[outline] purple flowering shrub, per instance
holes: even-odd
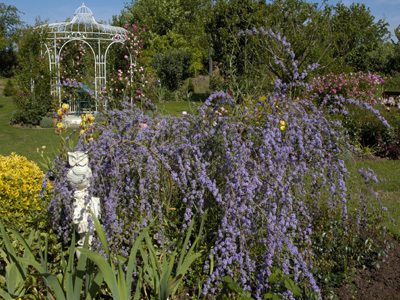
[[[314,290],[319,291],[311,270],[312,262],[306,258],[311,256],[312,208],[319,205],[321,189],[327,189],[331,192],[326,204],[340,209],[346,219],[344,163],[340,158],[341,148],[339,128],[324,118],[322,113],[310,105],[307,112],[301,105],[288,105],[286,110],[273,111],[267,115],[265,124],[257,127],[248,126],[238,118],[231,116],[217,116],[215,112],[219,105],[233,105],[233,99],[222,91],[211,96],[199,115],[188,115],[182,119],[167,117],[147,118],[140,110],[128,104],[122,111],[108,111],[104,125],[99,124],[96,129],[102,132],[98,140],[78,145],[79,150],[88,151],[93,174],[91,192],[102,199],[102,223],[114,251],[126,255],[133,239],[143,227],[153,220],[157,222],[157,237],[161,246],[173,247],[174,239],[199,214],[203,214],[206,209],[212,211],[203,242],[212,249],[209,254],[213,259],[215,267],[204,288],[204,292],[215,291],[213,283],[227,274],[258,295],[263,295],[270,287],[268,280],[273,266],[280,266],[286,274],[294,273],[296,281],[307,280]],[[71,193],[65,181],[67,166],[59,162],[55,185],[55,194],[49,210],[53,215],[53,223],[66,240],[70,235],[71,207]],[[285,120],[287,127],[281,131],[280,120]],[[218,105],[211,107],[212,100],[219,100]],[[205,267],[210,268],[208,260]],[[256,247],[258,253],[252,253]]]
[[[84,135],[75,150],[88,151],[92,173],[90,193],[101,199],[102,209],[101,222],[113,252],[126,256],[136,237],[145,226],[152,224],[154,242],[164,249],[175,250],[192,221],[198,225],[201,216],[208,210],[206,224],[200,245],[203,251],[204,277],[203,294],[218,294],[222,278],[230,277],[258,300],[271,291],[293,299],[293,291],[283,289],[270,278],[277,268],[301,285],[304,290],[321,298],[321,292],[315,270],[316,257],[314,253],[315,223],[321,211],[330,211],[343,231],[352,219],[347,212],[346,168],[342,152],[352,149],[344,138],[344,132],[339,122],[333,121],[310,101],[292,101],[285,93],[308,75],[303,71],[301,75],[294,67],[291,83],[277,80],[275,91],[256,105],[268,107],[264,110],[248,110],[245,114],[235,113],[235,100],[228,94],[222,91],[212,94],[195,115],[188,114],[179,118],[160,116],[150,117],[137,107],[126,103],[122,110],[106,111],[94,129],[96,139],[84,143]],[[67,188],[66,175],[69,166],[57,157],[55,172],[54,195],[49,208],[53,224],[61,238],[68,242],[71,232],[71,211],[72,191]],[[253,118],[258,118],[263,122],[249,122]]]

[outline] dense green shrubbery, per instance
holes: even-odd
[[[8,79],[5,86],[3,90],[3,95],[6,97],[10,97],[15,95],[17,91],[11,79]]]
[[[13,111],[10,117],[9,123],[12,125],[16,124],[20,124],[21,122],[21,113],[18,109]]]
[[[19,113],[14,115],[10,121],[13,124],[39,125],[42,118],[55,109],[55,103],[54,99],[50,94],[50,74],[48,61],[42,57],[42,42],[44,37],[39,30],[35,30],[32,26],[24,29],[18,42],[18,51],[17,56],[18,60],[18,64],[15,70],[15,76],[14,78],[18,85],[18,92],[14,95],[13,100]]]
[[[54,98],[47,93],[41,93],[35,94],[31,93],[25,94],[20,92],[12,98],[15,104],[18,112],[14,113],[13,114],[10,119],[10,124],[20,124],[39,125],[43,117],[45,117],[54,107]]]
[[[400,146],[400,109],[397,107],[390,107],[379,104],[374,107],[379,110],[381,115],[388,121],[390,127],[385,126],[375,115],[361,111],[357,107],[351,106],[348,107],[349,113],[341,118],[343,125],[347,130],[353,143],[361,149],[368,150],[367,152],[384,157],[387,157],[393,159],[398,159],[400,155],[399,144]]]
[[[379,265],[380,261],[385,258],[387,249],[391,246],[385,234],[385,228],[381,226],[381,218],[378,217],[380,208],[377,207],[377,211],[372,210],[359,221],[351,214],[346,228],[343,227],[343,222],[340,218],[337,211],[322,206],[317,212],[313,226],[313,245],[312,245],[315,262],[314,267],[314,272],[319,275],[319,281],[325,285],[324,293],[331,293],[333,287],[341,286],[345,282],[350,282],[357,268]]]
[[[48,117],[43,117],[41,121],[40,122],[40,127],[45,128],[53,128],[54,126],[54,122],[52,118]]]
[[[157,54],[152,58],[151,65],[157,70],[157,74],[161,81],[162,85],[167,87],[168,89],[172,91],[176,90],[183,81],[188,78],[192,76],[193,73],[190,71],[191,53],[190,51],[183,49],[179,49],[175,50],[167,50],[166,52]]]

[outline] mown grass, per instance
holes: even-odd
[[[163,115],[166,115],[179,116],[185,111],[192,114],[197,112],[197,111],[196,107],[201,105],[204,103],[197,101],[198,102],[190,101],[169,101],[167,102],[157,103],[158,112]]]
[[[353,160],[346,163],[349,171],[348,184],[352,196],[355,200],[359,199],[358,194],[359,191],[366,192],[372,187],[375,192],[377,192],[382,205],[388,208],[388,215],[385,224],[388,230],[398,237],[400,237],[400,230],[399,226],[400,218],[400,160],[392,160],[378,159],[370,157],[365,160]],[[372,169],[376,174],[379,181],[378,183],[371,181],[366,185],[364,180],[359,177],[358,170],[362,168],[366,169],[368,168]],[[392,217],[395,221],[394,224],[391,220]]]
[[[33,128],[17,126],[10,126],[9,122],[11,114],[15,110],[15,106],[11,98],[0,96],[0,155],[4,156],[9,155],[13,152],[26,157],[32,161],[38,162],[42,159],[36,149],[46,146],[46,151],[49,155],[54,157],[56,151],[59,144],[59,138],[55,133],[53,128],[44,129],[42,128]]]

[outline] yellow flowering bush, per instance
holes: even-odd
[[[40,212],[43,208],[42,200],[39,196],[39,192],[42,186],[44,174],[37,165],[33,162],[28,161],[25,157],[13,153],[9,156],[4,156],[0,155],[0,212],[2,217],[6,217],[13,223],[21,222],[21,216],[25,221],[26,217],[31,217],[36,212]],[[47,191],[52,188],[49,183],[47,186]]]
[[[251,117],[254,122],[259,123],[257,122],[262,122],[266,112],[269,113],[271,112],[271,107],[267,97],[265,95],[259,96],[255,96],[249,95],[245,98],[244,98],[240,106],[239,107],[239,113],[245,116],[247,115]]]
[[[88,113],[90,114],[81,115],[82,120],[80,124],[80,135],[81,137],[84,133],[85,135],[85,137],[84,138],[86,142],[93,140],[92,131],[93,133],[93,126],[95,122],[95,118],[92,114]]]

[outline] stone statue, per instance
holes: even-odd
[[[89,230],[88,218],[90,215],[89,209],[93,211],[94,215],[98,218],[100,218],[100,199],[96,197],[90,197],[87,189],[90,183],[90,179],[92,175],[92,171],[88,165],[89,162],[87,153],[80,151],[68,152],[68,163],[70,168],[67,174],[67,180],[71,188],[75,188],[73,207],[73,223],[75,230],[79,235],[79,239],[77,243],[78,247],[83,247],[85,237]],[[89,235],[89,246],[92,243],[93,237]],[[77,258],[81,254],[77,250]]]
[[[79,151],[74,152],[68,152],[68,161],[70,168],[67,174],[67,180],[72,188],[76,188],[77,190],[81,190],[85,189],[89,186],[90,178],[92,174],[90,167],[88,165],[88,156],[85,152]]]

